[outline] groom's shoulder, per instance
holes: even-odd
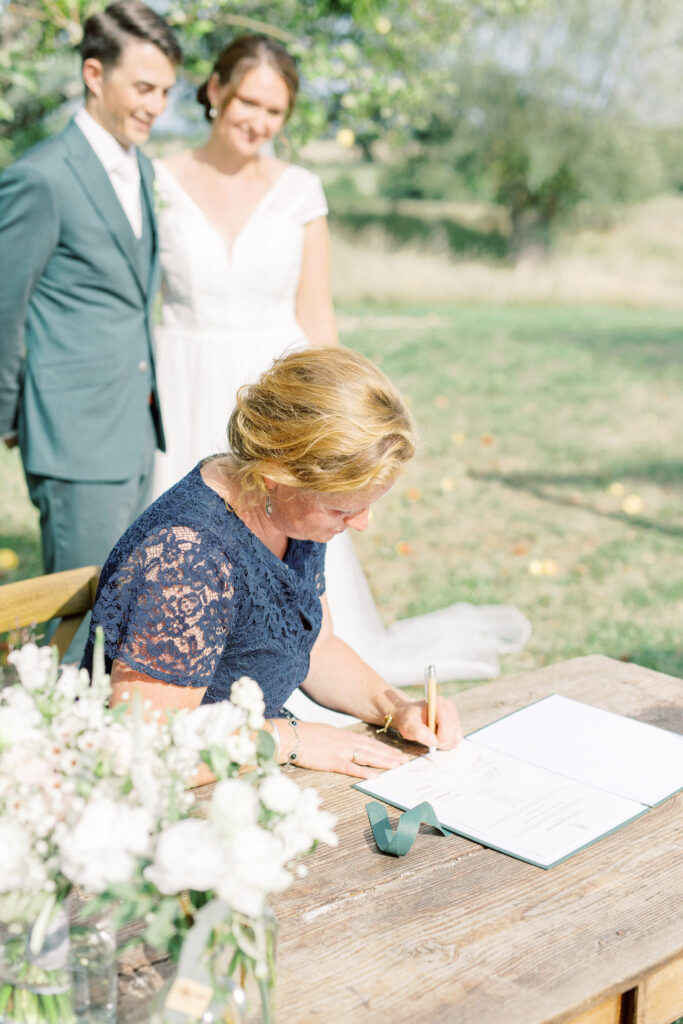
[[[64,140],[66,130],[53,137],[40,141],[26,151],[13,162],[3,173],[3,179],[18,177],[44,177],[50,179],[61,165],[67,153]]]

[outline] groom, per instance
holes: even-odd
[[[146,503],[154,449],[165,445],[156,392],[151,326],[152,306],[159,281],[159,257],[154,216],[151,163],[135,148],[147,140],[152,123],[165,108],[183,54],[165,20],[137,0],[120,0],[86,21],[81,49],[85,105],[60,135],[31,149],[3,174],[0,184],[0,435],[9,447],[19,443],[31,500],[39,510],[44,563],[47,573],[102,562],[118,538]]]

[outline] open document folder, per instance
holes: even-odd
[[[474,841],[543,868],[550,867],[636,817],[683,788],[683,736],[557,695],[552,695],[467,736],[456,749],[422,757],[356,785],[361,791],[405,810],[428,800],[444,827]]]

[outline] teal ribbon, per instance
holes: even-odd
[[[372,801],[366,804],[366,810],[377,846],[381,852],[396,856],[403,856],[409,852],[415,840],[421,823],[426,824],[436,829],[445,837],[448,833],[441,826],[430,802],[423,802],[400,815],[395,834],[392,829],[385,806],[377,801]]]

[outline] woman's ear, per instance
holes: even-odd
[[[213,71],[207,83],[207,97],[212,107],[219,108],[220,81],[217,73]]]

